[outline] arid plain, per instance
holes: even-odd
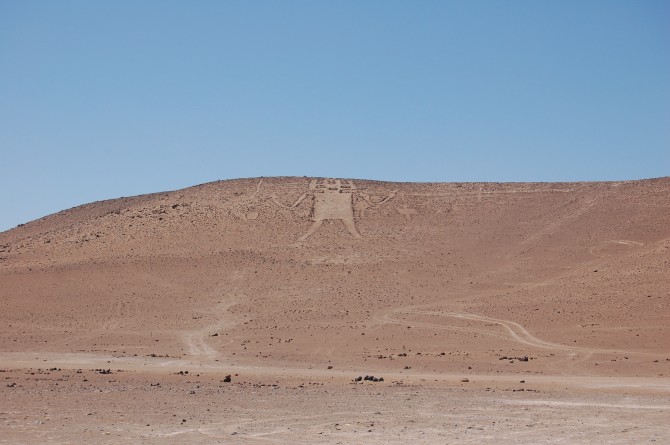
[[[291,177],[220,181],[175,191],[88,204],[39,219],[0,234],[0,444],[155,443],[399,443],[670,443],[670,178],[637,181],[588,183],[406,183]]]

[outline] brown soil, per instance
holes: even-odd
[[[670,178],[611,183],[431,184],[312,180],[308,178],[265,178],[215,182],[178,191],[88,204],[37,220],[0,234],[0,443],[575,443],[670,443],[670,199]],[[352,381],[367,374],[385,378],[383,382]]]

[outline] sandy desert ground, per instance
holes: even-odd
[[[670,443],[670,178],[620,182],[582,183],[403,183],[292,177],[219,181],[177,191],[98,202],[63,211],[0,233],[0,444],[155,443],[428,443]],[[378,381],[354,379],[373,375]]]

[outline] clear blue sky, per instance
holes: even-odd
[[[670,175],[670,1],[615,0],[505,1],[290,1],[39,1],[0,0],[0,231],[71,206],[97,200],[175,189],[219,179],[283,175],[331,176],[406,181],[556,181],[636,179]]]

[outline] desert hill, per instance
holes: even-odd
[[[177,191],[92,203],[54,214],[0,234],[0,443],[284,444],[357,443],[411,444],[590,443],[669,443],[670,390],[670,178],[609,183],[444,183],[422,184],[312,178],[257,178],[210,183]]]
[[[639,181],[592,183],[399,183],[301,178],[258,178],[214,182],[177,191],[92,203],[51,215],[0,234],[0,350],[5,352],[70,353],[120,357],[141,357],[159,364],[174,359],[221,365],[266,367],[272,369],[334,366],[335,370],[356,369],[362,365],[381,372],[448,372],[622,375],[654,377],[670,372],[670,178]]]

